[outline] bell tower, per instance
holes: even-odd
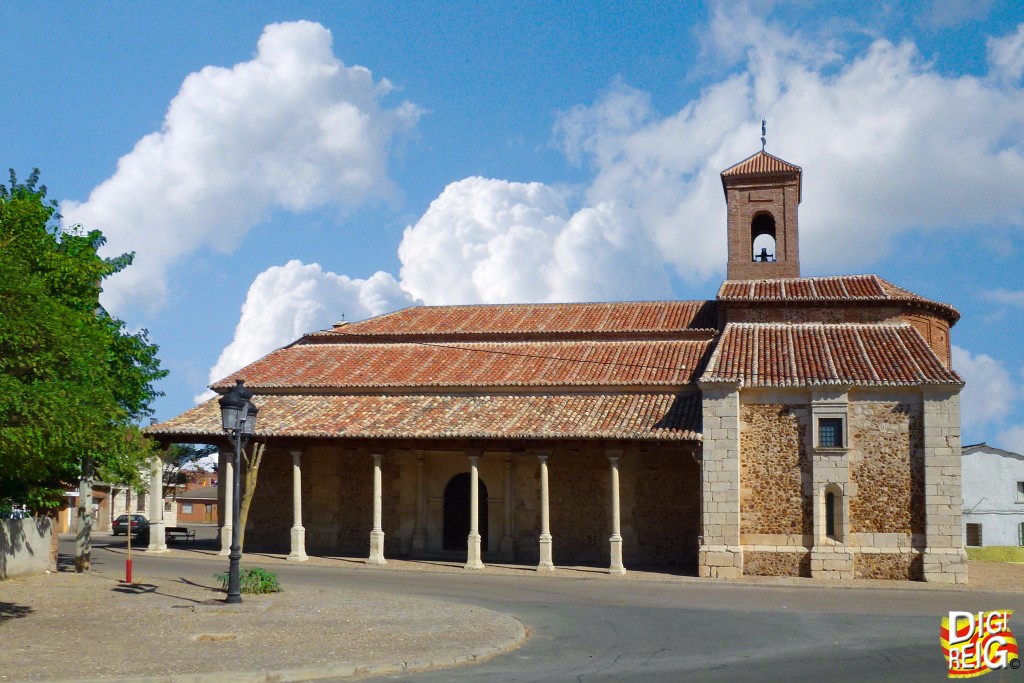
[[[727,204],[727,217],[728,254],[727,275],[728,280],[744,280],[800,277],[797,208],[801,198],[801,168],[771,155],[762,150],[722,172],[721,177]]]

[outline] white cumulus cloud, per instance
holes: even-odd
[[[1020,393],[1010,373],[1000,361],[984,354],[974,354],[953,344],[952,349],[952,363],[957,372],[965,379],[966,385],[961,394],[961,419],[962,429],[967,438],[973,438],[971,434],[982,434],[989,425],[997,425],[1009,415]]]
[[[557,190],[539,183],[519,183],[475,177],[449,184],[416,224],[407,228],[399,248],[402,286],[416,297],[430,304],[560,301],[588,299],[645,298],[672,293],[651,246],[635,238],[629,213],[619,214],[610,203],[587,208],[570,215],[564,198]]]
[[[318,264],[305,264],[293,259],[283,266],[271,267],[256,277],[247,294],[233,341],[223,350],[208,379],[212,383],[306,333],[326,328],[344,316],[350,320],[359,320],[417,303],[402,290],[392,276],[384,272],[378,272],[366,279],[355,279],[325,271]],[[194,397],[197,402],[212,396],[210,391]]]
[[[102,230],[108,239],[107,254],[136,251],[135,265],[105,282],[104,304],[115,312],[135,303],[157,309],[167,294],[167,271],[186,255],[206,247],[228,252],[273,208],[299,211],[329,204],[343,209],[393,192],[385,168],[393,134],[414,125],[420,110],[406,102],[388,110],[381,103],[392,87],[387,81],[375,81],[367,68],[345,65],[333,55],[331,33],[319,24],[303,21],[266,26],[253,59],[230,68],[210,66],[188,76],[170,105],[161,129],[142,138],[131,152],[120,159],[115,174],[94,189],[85,203],[63,202],[64,220]]]
[[[1014,34],[999,38],[990,38],[987,43],[989,59],[995,76],[1010,82],[1019,82],[1024,75],[1024,23],[1022,23]]]

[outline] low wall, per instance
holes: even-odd
[[[18,520],[0,520],[0,580],[28,575],[41,574],[53,569],[51,565],[52,519],[45,517],[37,517]]]

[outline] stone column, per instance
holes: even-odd
[[[304,561],[308,559],[305,549],[305,530],[302,524],[302,496],[301,473],[301,463],[302,449],[290,450],[293,461],[292,465],[293,479],[293,524],[291,528],[291,551],[287,559],[293,561]]]
[[[151,460],[150,495],[150,509],[149,520],[150,526],[148,551],[159,552],[167,551],[165,532],[163,492],[163,459],[158,455]]]
[[[499,551],[502,561],[511,562],[515,560],[514,543],[514,487],[512,454],[505,456],[504,467],[504,507],[503,534]]]
[[[703,411],[702,498],[702,540],[699,551],[699,571],[701,577],[734,579],[743,576],[743,551],[740,542],[740,458],[739,383],[701,383]]]
[[[470,466],[470,529],[467,541],[467,556],[466,569],[482,569],[484,565],[481,558],[481,536],[479,532],[479,485],[478,466],[479,454],[473,454],[469,456]]]
[[[372,454],[374,462],[373,487],[373,528],[370,534],[370,552],[367,564],[382,565],[387,563],[384,557],[384,540],[385,536],[382,526],[382,497],[381,454]]]
[[[218,478],[219,498],[223,499],[223,503],[218,511],[218,516],[220,523],[220,544],[219,555],[229,556],[231,543],[233,526],[233,484],[234,478],[233,463],[234,453],[232,447],[228,446],[220,449],[219,456],[219,474]]]
[[[421,453],[417,456],[416,467],[416,506],[415,525],[412,540],[413,555],[421,555],[426,549],[427,505],[425,464],[425,456]]]
[[[552,560],[552,536],[550,532],[549,499],[549,492],[547,462],[549,454],[538,454],[540,473],[540,496],[541,518],[541,532],[539,538],[539,558],[538,571],[544,570],[553,571],[555,567]]]
[[[622,454],[622,450],[608,450],[607,453],[610,464],[611,480],[611,500],[612,526],[610,540],[610,561],[609,574],[622,574],[626,572],[622,559],[622,539],[620,527],[620,497],[619,474],[619,460]]]
[[[923,559],[923,577],[925,581],[941,583],[967,583],[967,559],[963,549],[960,414],[959,386],[937,386],[923,389],[924,467],[924,496],[926,531],[925,548]]]

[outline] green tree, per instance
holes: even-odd
[[[62,231],[55,202],[46,200],[46,187],[38,185],[39,172],[35,169],[26,182],[19,184],[12,169],[9,188],[0,183],[0,502],[15,500],[40,510],[58,504],[64,486],[75,482],[83,475],[83,463],[92,463],[98,475],[111,482],[130,483],[138,479],[139,466],[155,453],[153,443],[138,430],[138,422],[152,413],[150,404],[159,394],[153,384],[166,375],[145,330],[130,334],[122,321],[108,314],[98,302],[103,279],[131,265],[133,253],[105,259],[96,253],[105,241],[100,231],[85,231],[79,226]]]

